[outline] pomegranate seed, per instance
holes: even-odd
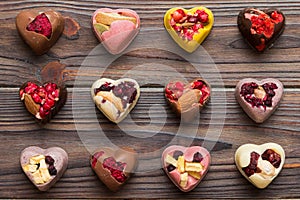
[[[35,91],[38,87],[36,84],[32,83],[29,82],[27,86],[27,88],[26,86],[24,90],[26,94],[27,93],[30,94],[34,92],[35,92]]]
[[[38,104],[42,102],[42,98],[36,93],[32,93],[31,96],[35,103],[39,103]]]
[[[118,162],[112,157],[107,157],[109,158],[104,159],[103,163],[103,167],[109,170],[111,174],[117,181],[121,183],[125,182],[127,178],[123,172],[126,166],[126,163]]]
[[[96,152],[92,157],[92,167],[95,167],[96,164],[98,159],[105,153],[102,151],[98,151],[100,152]]]

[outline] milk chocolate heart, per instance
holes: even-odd
[[[285,153],[282,147],[275,143],[266,143],[261,145],[249,144],[245,144],[241,146],[236,150],[235,157],[235,162],[238,169],[243,176],[254,185],[258,188],[262,189],[267,187],[279,174],[283,166],[285,159]]]
[[[205,148],[198,146],[187,147],[179,146],[173,145],[175,146],[170,146],[163,151],[162,156],[162,161],[163,169],[168,176],[172,181],[180,190],[184,192],[188,192],[194,189],[201,181],[205,176],[208,170],[211,160],[210,154]]]
[[[139,31],[140,23],[140,19],[138,15],[135,11],[128,9],[117,9],[115,10],[107,8],[102,8],[95,11],[92,17],[92,24],[94,32],[97,38],[103,45],[111,54],[118,54],[125,50],[132,41],[135,38]]]
[[[94,152],[90,160],[90,163],[92,168],[100,179],[111,191],[115,191],[119,190],[121,186],[125,184],[125,183],[130,177],[136,168],[137,164],[137,155],[135,151],[126,147],[124,150],[120,149],[115,150],[111,148],[105,147]]]
[[[240,81],[237,85],[235,91],[235,96],[238,102],[250,118],[251,118],[258,123],[262,123],[271,116],[271,114],[275,111],[279,104],[283,94],[283,85],[279,80],[271,78],[265,79],[258,81],[251,78],[247,78]]]
[[[67,91],[64,85],[52,82],[41,83],[37,81],[29,81],[20,86],[19,93],[20,99],[24,104],[26,108],[39,122],[44,123],[49,122],[52,117],[61,109],[65,103],[67,98]]]
[[[195,7],[189,10],[178,7],[172,8],[168,10],[164,16],[164,25],[166,29],[171,36],[177,44],[187,52],[191,53],[196,50],[199,46],[209,34],[212,28],[214,21],[213,13],[208,9],[204,7]]]
[[[19,33],[22,38],[32,49],[37,55],[41,55],[47,52],[56,42],[60,36],[64,29],[64,19],[61,14],[57,12],[52,10],[44,11],[40,11],[36,9],[21,11],[16,18],[16,27]]]
[[[200,78],[197,78],[192,81],[188,83],[185,83],[181,81],[171,81],[166,85],[165,90],[165,96],[168,103],[171,107],[184,121],[188,122],[194,119],[198,115],[200,110],[206,105],[210,98],[211,91],[210,86],[205,80]]]
[[[60,178],[63,174],[67,168],[68,162],[68,156],[66,152],[62,148],[56,147],[52,147],[47,149],[43,149],[39,147],[35,146],[31,146],[24,149],[21,153],[20,162],[23,170],[26,175],[35,186],[41,191],[46,191],[52,187]]]
[[[238,23],[238,27],[242,35],[246,40],[250,46],[251,46],[259,52],[263,52],[267,48],[271,46],[279,36],[283,33],[285,25],[285,17],[282,12],[276,9],[267,9],[262,11],[255,8],[246,8],[239,13],[237,23]]]
[[[93,83],[91,90],[91,94],[94,101],[99,110],[111,121],[115,123],[121,122],[129,113],[135,106],[139,98],[140,94],[140,89],[138,84],[135,80],[127,78],[117,79],[119,80],[114,80],[106,78],[101,78]]]

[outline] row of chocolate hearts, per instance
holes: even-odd
[[[163,151],[161,159],[163,169],[167,175],[171,180],[181,191],[186,192],[193,190],[201,181],[205,177],[211,163],[211,158],[210,154],[205,148],[198,146],[186,147],[174,145],[168,147]],[[283,166],[285,159],[285,154],[283,149],[280,145],[273,143],[266,143],[261,145],[247,144],[242,145],[236,150],[235,157],[235,162],[238,169],[243,176],[255,186],[262,189],[267,187],[277,176],[280,172]],[[62,148],[56,147],[45,149],[35,146],[30,146],[23,150],[21,154],[20,161],[23,170],[31,182],[41,191],[47,191],[59,180],[67,168],[68,162],[68,154]],[[119,190],[122,185],[127,181],[134,172],[137,166],[137,154],[132,148],[116,149],[105,147],[95,151],[90,158],[90,163],[91,167],[95,172],[99,178],[110,190],[115,191]]]
[[[139,32],[140,24],[140,20],[139,16],[135,11],[128,9],[116,9],[102,8],[95,11],[92,17],[92,24],[95,34],[98,39],[111,54],[120,54],[132,41]],[[180,47],[190,53],[196,50],[198,46],[202,43],[209,34],[213,26],[214,20],[213,12],[205,7],[197,7],[187,10],[177,7],[167,11],[164,17],[164,23],[165,27],[171,36]],[[62,15],[52,10],[43,12],[35,9],[20,12],[16,18],[16,26],[19,33],[24,40],[33,50],[36,54],[40,55],[45,53],[53,46],[60,36],[64,29],[64,19]],[[253,48],[260,52],[271,46],[278,37],[282,34],[285,24],[285,17],[282,12],[276,9],[268,9],[263,11],[253,8],[246,8],[238,15],[238,27],[242,35]]]
[[[135,107],[140,95],[140,89],[139,85],[134,79],[126,78],[115,80],[106,78],[102,78],[94,82],[91,88],[91,95],[93,100],[100,111],[111,121],[115,123],[121,122],[130,112]],[[258,123],[261,123],[268,119],[278,106],[283,94],[283,84],[279,81],[271,78],[260,81],[254,79],[248,78],[242,80],[237,84],[235,94],[237,100],[248,116]],[[211,88],[207,81],[201,78],[197,78],[192,81],[187,83],[179,80],[169,82],[165,88],[165,97],[168,103],[177,115],[181,116],[182,122],[189,122],[198,118],[201,110],[209,101],[211,94]],[[47,82],[43,84],[36,81],[30,81],[23,84],[19,91],[19,95],[27,110],[38,120],[43,123],[48,122],[62,107],[66,103],[67,93],[66,87],[59,83]]]

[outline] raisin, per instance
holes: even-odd
[[[176,150],[175,152],[174,150],[173,157],[173,158],[177,160],[179,156],[182,156],[183,154],[183,152],[181,151]]]
[[[176,167],[171,164],[167,166],[168,173],[169,172],[170,172],[176,169]]]
[[[201,162],[203,159],[203,157],[201,153],[199,152],[198,152],[194,154],[193,158],[193,162]]]

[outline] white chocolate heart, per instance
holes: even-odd
[[[111,121],[115,123],[121,122],[129,113],[135,106],[139,98],[140,94],[140,89],[138,83],[134,79],[126,78],[115,80],[110,79],[106,78],[101,78],[93,83],[91,89],[91,93],[93,100],[100,111]],[[116,95],[118,85],[126,83],[126,82],[130,82],[133,86],[131,88],[123,89],[122,95]],[[99,90],[100,87],[109,82],[109,87],[111,87],[110,91],[104,90]],[[133,95],[134,99],[133,98],[132,102],[127,98],[132,98]],[[135,91],[131,93],[129,90]],[[129,92],[129,96],[125,94]]]
[[[241,146],[236,150],[235,155],[235,162],[238,169],[243,176],[250,182],[258,188],[262,189],[267,187],[277,176],[280,172],[282,168],[285,161],[285,153],[282,147],[279,145],[275,143],[266,143],[261,145],[249,144],[245,144]],[[252,175],[248,177],[246,173],[242,170],[250,164],[250,156],[252,152],[255,152],[260,155],[258,159],[257,167],[262,171],[258,173],[255,173]],[[269,161],[265,160],[263,160],[261,155],[268,149],[271,149],[280,155],[281,161],[279,167],[274,167]]]

